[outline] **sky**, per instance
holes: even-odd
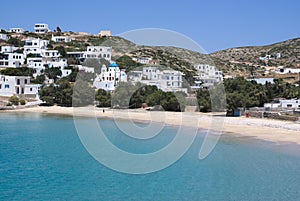
[[[107,29],[112,30],[114,36],[126,32],[137,29],[150,28],[159,28],[173,31],[186,36],[197,43],[208,53],[233,47],[271,44],[293,38],[300,37],[300,28],[299,24],[300,14],[300,1],[296,0],[203,0],[167,1],[169,0],[153,0],[149,1],[135,0],[123,0],[118,1],[114,0],[93,0],[75,1],[53,0],[49,1],[33,0],[29,1],[19,0],[1,2],[0,23],[0,28],[4,29],[8,29],[12,27],[21,27],[32,32],[35,23],[45,23],[49,24],[50,29],[54,29],[58,26],[64,31],[72,31],[76,32],[81,31],[97,34],[100,30]]]

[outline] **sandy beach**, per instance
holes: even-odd
[[[34,107],[15,110],[11,110],[1,111],[1,113],[33,113],[78,116],[88,116],[100,118],[112,118],[125,119],[135,121],[145,121],[147,122],[152,121],[165,123],[171,125],[195,126],[200,129],[206,129],[220,131],[227,135],[238,135],[276,142],[290,142],[300,144],[300,123],[267,119],[262,119],[239,117],[226,117],[217,115],[198,113],[184,113],[174,112],[152,111],[146,111],[142,109],[129,110],[113,110],[105,107],[105,112],[103,112],[103,108],[96,108],[92,107],[84,108],[60,107],[57,106],[47,107],[38,106],[40,107]]]

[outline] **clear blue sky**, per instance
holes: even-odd
[[[63,31],[83,31],[93,33],[97,33],[102,29],[109,29],[113,31],[113,34],[119,34],[130,30],[144,28],[160,28],[169,29],[186,35],[194,40],[204,48],[207,52],[211,52],[232,47],[251,45],[262,45],[277,42],[296,37],[300,37],[300,27],[299,23],[300,15],[300,1],[296,0],[238,0],[234,1],[230,0],[193,0],[176,1],[154,0],[149,1],[137,0],[97,0],[71,1],[57,0],[45,1],[41,0],[23,1],[7,1],[1,2],[0,23],[0,28],[5,29],[12,27],[21,27],[32,31],[34,23],[41,22],[49,23],[50,29],[60,26]]]

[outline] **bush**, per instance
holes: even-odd
[[[19,101],[21,105],[25,105],[26,103],[27,102],[23,99],[22,99]]]
[[[9,102],[14,105],[19,105],[19,98],[16,96],[12,96],[9,98]]]

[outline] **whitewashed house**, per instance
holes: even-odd
[[[0,33],[0,40],[5,40],[6,41],[10,38],[6,35],[8,34]]]
[[[35,33],[39,33],[38,34],[40,33],[43,34],[49,32],[48,24],[42,23],[37,23],[37,25],[36,23],[34,27]]]
[[[77,67],[79,71],[87,72],[90,73],[94,73],[95,72],[95,68],[91,67],[84,66],[80,65],[77,65],[73,67]]]
[[[22,28],[11,28],[10,27],[9,32],[14,33],[24,33],[24,29]]]
[[[61,42],[65,42],[66,43],[71,41],[71,39],[67,36],[55,36],[53,34],[51,40],[57,43]]]
[[[103,89],[107,91],[114,91],[119,82],[127,82],[127,76],[125,72],[119,68],[118,64],[114,63],[111,63],[108,68],[104,65],[103,65],[101,69],[101,73],[96,77],[94,82],[93,85],[95,87],[98,89]]]
[[[100,46],[88,46],[87,49],[86,53],[84,54],[86,54],[86,58],[94,58],[99,59],[103,58],[110,62],[111,62],[112,47]]]
[[[184,74],[179,71],[173,70],[161,70],[157,67],[149,66],[151,67],[143,67],[143,71],[134,71],[130,72],[130,75],[128,75],[130,81],[134,83],[139,82],[144,84],[149,85],[157,86],[157,88],[163,90],[161,91],[170,92],[177,92],[179,91],[187,93],[187,88],[182,88],[182,81],[183,83],[182,77]]]
[[[45,51],[47,48],[47,44],[48,46],[49,42],[48,40],[44,40],[37,38],[30,38],[25,40],[24,51],[24,55],[26,55],[26,56],[31,53],[32,54],[37,54],[42,56],[42,55]]]
[[[113,47],[99,46],[88,46],[87,49],[87,51],[81,52],[67,52],[67,55],[72,58],[81,59],[101,59],[101,58],[105,59],[110,62],[111,62],[112,48]]]
[[[249,81],[254,81],[258,84],[265,85],[267,83],[275,84],[274,83],[274,78],[256,78],[252,79],[246,79]]]
[[[40,85],[36,84],[30,84],[30,77],[24,76],[12,76],[0,75],[0,96],[10,97],[11,96],[16,95],[20,97],[29,98],[39,99],[39,91]]]
[[[57,58],[61,56],[58,50],[42,50],[41,52],[41,56],[47,58]]]
[[[300,69],[290,68],[279,68],[278,71],[279,74],[291,74],[300,73]]]
[[[24,55],[20,53],[3,53],[1,54],[0,55],[0,67],[7,67],[16,68],[20,67],[24,64],[25,58],[24,60]]]
[[[300,109],[300,99],[290,99],[288,100],[280,100],[281,107],[283,108],[287,108]]]
[[[19,49],[18,47],[10,46],[1,46],[1,53],[11,53]]]
[[[32,58],[27,58],[27,67],[30,68],[34,69],[35,71],[36,72],[32,75],[35,77],[38,75],[39,75],[44,72],[45,66],[45,62],[44,62],[42,57],[36,57]]]
[[[137,58],[136,57],[132,58],[132,60],[138,62],[142,64],[150,64],[150,63],[152,60],[152,58],[148,57],[141,57]]]
[[[27,60],[28,68],[32,68],[36,71],[35,72],[33,76],[35,77],[40,74],[43,73],[46,67],[53,68],[53,67],[58,68],[62,71],[62,77],[68,76],[72,71],[71,69],[64,69],[68,66],[67,63],[67,59],[63,58],[48,58],[37,57],[33,58],[27,58]]]
[[[300,109],[300,99],[290,99],[286,100],[280,100],[274,103],[266,103],[264,104],[264,108],[275,108],[292,109]]]
[[[195,85],[190,88],[196,89],[203,88],[203,87],[208,88],[209,88],[215,85],[215,84],[223,81],[223,78],[222,71],[219,71],[215,66],[204,64],[195,64],[194,67],[197,71],[198,75],[194,77],[195,79]]]

